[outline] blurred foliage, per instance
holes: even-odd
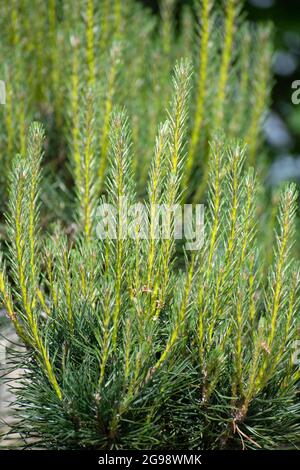
[[[161,5],[161,21],[135,1],[114,0],[113,5],[106,0],[100,3],[89,0],[71,1],[14,0],[3,3],[1,19],[1,73],[7,85],[7,102],[0,110],[1,131],[0,160],[2,167],[0,186],[3,196],[0,202],[5,203],[7,191],[6,174],[11,165],[12,156],[16,153],[25,154],[27,129],[33,118],[44,122],[47,136],[46,146],[47,178],[44,183],[43,195],[49,210],[47,224],[52,213],[72,220],[69,192],[80,180],[80,159],[83,149],[79,137],[86,123],[82,111],[85,106],[87,94],[92,90],[94,105],[97,110],[93,124],[97,132],[96,142],[97,162],[96,168],[98,196],[103,190],[103,182],[107,167],[108,141],[108,128],[113,106],[126,107],[132,125],[134,155],[133,164],[136,171],[139,194],[143,196],[157,125],[163,118],[170,99],[170,74],[176,61],[182,57],[188,57],[193,64],[191,112],[189,121],[186,172],[183,185],[186,199],[198,201],[205,198],[210,154],[208,143],[215,131],[221,129],[230,137],[243,137],[248,144],[248,160],[251,165],[257,163],[263,173],[263,154],[261,125],[269,102],[271,47],[269,26],[257,27],[243,21],[242,2],[230,0],[221,5],[211,0],[193,3],[193,8],[176,9],[174,0],[164,0]],[[57,192],[63,192],[62,203],[55,197]]]
[[[293,105],[291,101],[292,89],[291,87],[293,80],[300,80],[300,10],[296,2],[292,0],[288,1],[284,0],[249,0],[245,2],[244,10],[250,22],[272,22],[274,26],[274,48],[275,50],[273,68],[274,76],[271,107],[278,118],[275,123],[271,120],[267,130],[267,141],[269,145],[269,158],[272,160],[287,153],[298,156],[300,153],[300,106]],[[146,5],[158,14],[159,12],[159,4],[158,0],[137,0]],[[178,14],[184,6],[193,4],[193,0],[180,0],[176,2]]]

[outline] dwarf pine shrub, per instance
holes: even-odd
[[[44,132],[41,124],[31,124],[25,155],[16,155],[10,174],[8,210],[6,214],[7,248],[1,254],[0,289],[3,304],[24,346],[24,353],[13,359],[24,367],[24,372],[16,391],[17,431],[28,437],[34,437],[36,446],[57,449],[174,449],[271,448],[283,443],[296,443],[299,438],[299,418],[300,406],[298,396],[299,368],[293,361],[293,344],[297,334],[297,314],[299,306],[299,267],[292,255],[297,192],[293,184],[282,189],[278,208],[273,260],[265,277],[262,260],[265,256],[258,235],[258,184],[254,171],[245,164],[247,149],[241,141],[231,140],[219,132],[210,140],[209,185],[205,217],[205,240],[201,249],[185,252],[183,268],[173,238],[142,237],[142,223],[134,224],[134,233],[129,237],[124,234],[122,201],[125,196],[131,205],[138,200],[134,175],[132,133],[125,110],[114,110],[109,125],[109,168],[107,176],[105,202],[115,206],[115,237],[97,237],[97,191],[98,183],[94,100],[89,94],[79,120],[83,122],[79,142],[80,168],[76,185],[76,232],[67,234],[60,225],[44,236],[40,221],[41,160],[43,152]],[[165,122],[159,126],[148,178],[147,193],[144,202],[150,235],[154,232],[153,216],[159,204],[174,205],[182,199],[181,191],[187,160],[186,132],[188,125],[188,102],[191,80],[191,64],[183,60],[174,68],[173,95]]]
[[[185,449],[270,448],[299,442],[299,371],[294,354],[299,308],[299,269],[293,250],[297,192],[294,184],[286,187],[275,197],[270,211],[266,209],[265,198],[259,179],[264,166],[260,131],[269,96],[271,52],[270,27],[250,25],[244,18],[241,1],[196,0],[192,8],[186,7],[177,25],[174,20],[175,0],[162,0],[160,22],[132,0],[73,1],[14,0],[3,2],[0,23],[1,76],[6,84],[6,105],[0,107],[1,133],[0,149],[2,205],[6,207],[0,261],[0,300],[23,345],[23,353],[10,353],[13,368],[20,366],[24,371],[15,390],[16,431],[39,447],[62,449]],[[179,206],[185,201],[205,201],[205,233],[203,246],[189,251],[181,240],[156,236],[158,208]],[[109,206],[114,208],[112,224],[103,238],[98,225]],[[133,208],[130,237],[124,228],[124,199]],[[175,232],[175,214],[169,214],[166,223]]]

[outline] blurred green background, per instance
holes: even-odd
[[[300,182],[300,105],[293,104],[291,99],[293,91],[292,84],[295,80],[300,80],[300,0],[245,0],[245,9],[248,18],[253,21],[272,22],[274,26],[274,42],[275,48],[273,68],[274,76],[271,111],[266,118],[264,129],[270,161],[270,171],[267,183],[274,185],[284,180],[295,180]],[[159,15],[159,0],[137,0],[147,7],[152,8],[155,13]],[[177,0],[177,13],[186,4],[194,5],[194,0]]]

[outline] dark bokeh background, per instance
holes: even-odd
[[[294,105],[291,100],[292,92],[292,84],[294,80],[300,80],[300,0],[245,0],[245,8],[249,20],[258,21],[271,21],[274,25],[274,42],[275,46],[274,63],[274,78],[272,98],[272,110],[266,121],[265,127],[266,139],[268,143],[270,159],[274,162],[271,168],[269,181],[275,184],[283,179],[295,179],[300,181],[300,105]],[[136,0],[153,9],[155,13],[159,14],[158,0]],[[193,4],[193,0],[177,0],[178,13],[184,4]]]

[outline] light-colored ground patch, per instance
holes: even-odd
[[[10,426],[15,422],[11,405],[14,399],[13,393],[6,380],[9,379],[11,387],[17,386],[15,379],[20,376],[21,371],[17,370],[7,375],[7,364],[9,353],[9,349],[13,343],[16,343],[17,338],[13,330],[7,327],[0,327],[0,449],[8,449],[14,447],[21,448],[23,445],[19,435],[4,435],[10,430]]]

